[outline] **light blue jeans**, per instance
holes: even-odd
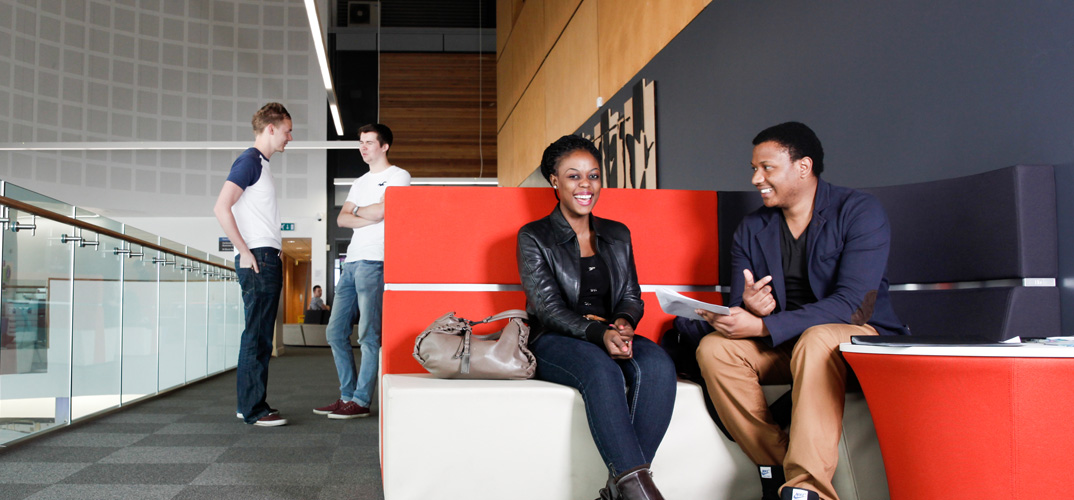
[[[353,401],[362,406],[369,408],[377,381],[381,343],[381,325],[384,284],[382,261],[362,260],[344,263],[340,279],[335,288],[335,298],[326,332],[327,340],[331,347],[340,383],[340,400]],[[356,312],[360,313],[358,327],[358,341],[361,351],[360,367],[356,369],[353,353],[349,338],[352,333],[351,327]]]

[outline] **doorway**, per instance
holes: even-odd
[[[283,242],[282,256],[283,272],[283,285],[282,298],[284,305],[284,323],[292,324],[297,323],[303,323],[304,313],[308,306],[311,297],[312,277],[312,261],[311,256],[312,238],[292,238],[284,237]]]

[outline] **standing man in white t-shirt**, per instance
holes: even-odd
[[[266,403],[269,359],[271,355],[273,335],[282,285],[282,265],[280,257],[282,245],[280,218],[273,179],[269,167],[269,159],[274,153],[282,152],[291,140],[292,122],[290,115],[281,103],[268,103],[253,115],[252,124],[255,135],[255,145],[241,153],[232,166],[214,207],[214,214],[236,251],[235,266],[243,295],[245,315],[245,327],[241,337],[237,369],[237,414],[245,423],[260,426],[285,426],[288,422]]]
[[[315,414],[327,415],[331,419],[348,419],[368,416],[373,392],[376,387],[381,343],[381,321],[384,284],[383,266],[384,254],[384,193],[388,186],[409,186],[411,178],[408,172],[390,163],[387,156],[393,137],[391,130],[383,124],[370,124],[360,128],[360,151],[370,170],[355,181],[337,219],[338,226],[353,228],[353,234],[335,293],[335,299],[326,333],[333,355],[340,383],[340,398],[330,405],[314,409]],[[350,343],[351,327],[356,309],[359,313],[358,339],[361,349],[360,367],[356,370],[352,348]]]

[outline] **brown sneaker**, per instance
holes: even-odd
[[[326,406],[313,409],[313,413],[320,415],[326,415],[331,413],[337,410],[346,404],[345,402],[338,398],[334,403]]]
[[[338,409],[328,414],[328,419],[350,419],[370,416],[370,412],[369,408],[361,406],[352,401],[353,402],[348,402]]]
[[[274,415],[270,414],[260,418],[252,425],[259,426],[264,426],[268,427],[277,426],[282,426],[287,424],[288,422],[286,419],[278,415]]]

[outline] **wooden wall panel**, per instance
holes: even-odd
[[[683,0],[676,2],[645,0],[533,0],[518,5],[519,0],[498,0],[498,8],[505,5],[505,12],[497,14],[498,43],[504,42],[497,65],[497,120],[499,144],[511,150],[500,150],[498,178],[502,186],[517,186],[531,174],[539,161],[539,154],[550,141],[574,130],[596,111],[595,102],[598,96],[608,99],[620,89],[697,15],[712,0]],[[533,133],[539,133],[540,141],[535,143]]]
[[[510,36],[511,31],[521,11],[524,1],[522,0],[496,0],[497,59],[499,57]]]
[[[516,171],[526,170],[516,163],[517,148],[515,147],[514,134],[514,121],[509,119],[499,131],[497,138],[497,168],[498,184],[501,186],[509,186],[513,187],[517,184],[511,184],[504,179],[513,176]]]
[[[543,0],[545,12],[545,32],[547,46],[551,47],[555,44],[574,15],[582,0]],[[596,0],[586,0],[591,3]]]
[[[712,0],[679,0],[673,4],[655,0],[598,0],[598,29],[600,68],[599,73],[600,95],[609,99],[682,30]]]
[[[544,10],[540,1],[531,1],[525,3],[508,41],[498,61],[498,80],[504,83],[497,89],[498,126],[502,126],[520,99],[541,65],[550,47],[547,43],[544,26]]]
[[[540,163],[541,154],[547,145],[545,121],[545,74],[542,70],[535,76],[530,85],[529,89],[519,102],[515,114],[510,118],[513,123],[512,140],[514,152],[510,157],[512,162],[510,171],[499,177],[501,186],[516,186],[524,180]]]
[[[496,64],[494,54],[414,53],[382,53],[381,58],[381,88],[380,93],[381,121],[393,129],[395,139],[389,155],[390,159],[415,177],[488,177],[497,175],[496,126]]]
[[[546,92],[546,143],[550,143],[561,136],[572,132],[596,111],[596,100],[598,96],[597,19],[597,0],[586,0],[580,6],[546,59],[544,67]]]

